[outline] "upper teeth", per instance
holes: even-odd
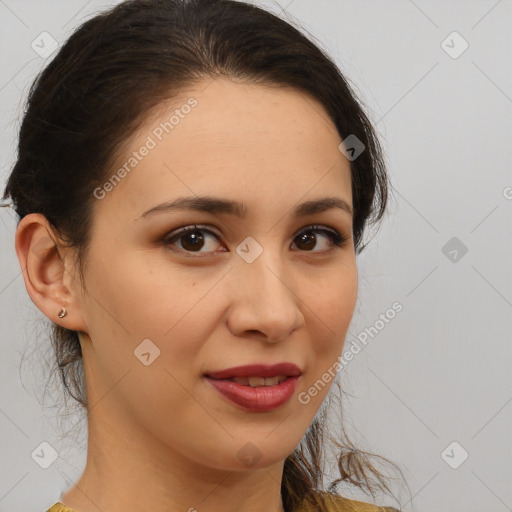
[[[283,381],[288,377],[284,376],[277,376],[269,378],[255,377],[235,377],[231,379],[234,382],[238,383],[242,385],[248,385],[252,387],[269,386],[277,385]]]

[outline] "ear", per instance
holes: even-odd
[[[27,291],[35,305],[53,322],[69,330],[89,332],[83,315],[82,296],[82,287],[80,283],[79,276],[71,250],[58,245],[58,238],[45,216],[35,213],[26,215],[20,222],[17,228],[15,240],[15,247],[22,271],[23,277]],[[68,314],[62,318],[58,318],[58,314],[62,307],[66,308]]]

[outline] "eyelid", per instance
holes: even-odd
[[[217,237],[217,238],[221,238],[222,235],[211,229],[211,226],[207,225],[195,224],[184,226],[171,231],[166,235],[164,236],[163,240],[166,241],[174,240],[190,232],[201,231],[207,232]]]

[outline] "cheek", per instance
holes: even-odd
[[[106,266],[104,262],[110,259],[104,253],[96,259],[93,272],[88,277],[91,294],[89,317],[94,320],[98,315],[103,326],[109,326],[122,337],[131,337],[135,340],[147,338],[163,339],[172,335],[173,330],[186,324],[187,316],[201,300],[205,293],[202,279],[193,271],[156,258],[150,261],[146,252],[142,251],[130,253],[119,251],[120,255],[112,256],[113,266]]]
[[[358,284],[358,274],[355,262],[334,269],[326,275],[324,279],[317,281],[314,294],[309,296],[311,312],[309,317],[310,321],[310,370],[307,375],[302,389],[309,395],[309,401],[304,403],[319,406],[326,396],[334,380],[338,367],[337,363],[342,352],[347,332],[351,322],[357,298]]]
[[[356,304],[358,288],[358,275],[355,260],[350,260],[331,268],[310,280],[304,294],[316,318],[315,323],[323,325],[322,337],[328,345],[342,341],[346,335]]]
[[[186,383],[195,364],[200,345],[207,336],[204,331],[210,327],[205,323],[197,322],[197,307],[204,293],[203,286],[193,285],[198,279],[186,272],[179,272],[172,266],[163,267],[147,265],[137,254],[132,257],[118,255],[113,266],[106,266],[104,261],[112,261],[104,254],[91,260],[90,271],[87,277],[87,287],[90,293],[87,301],[88,333],[93,342],[95,371],[97,377],[107,389],[111,387],[129,371],[128,376],[119,390],[124,389],[126,397],[132,397],[136,403],[146,403],[139,397],[140,401],[134,399],[142,392],[149,404],[172,403],[175,397],[181,397],[179,382]],[[168,390],[159,399],[154,394],[155,390]],[[177,381],[170,376],[175,375]]]
[[[95,379],[106,389],[112,389],[112,398],[141,423],[153,428],[152,418],[160,417],[164,425],[175,424],[175,415],[177,410],[195,417],[198,409],[187,392],[194,385],[193,376],[200,346],[208,336],[209,326],[197,320],[201,297],[205,295],[205,287],[193,273],[180,271],[170,265],[150,265],[138,254],[116,258],[113,267],[106,267],[103,262],[110,261],[104,252],[99,259],[91,259],[91,271],[88,275],[88,288],[90,292],[87,311],[90,329],[89,335],[93,342],[94,350]]]

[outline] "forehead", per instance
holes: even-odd
[[[108,201],[127,203],[129,208],[142,212],[156,200],[165,200],[182,195],[207,194],[241,199],[244,194],[249,205],[251,198],[283,199],[288,195],[291,201],[296,201],[314,189],[343,192],[346,201],[351,202],[350,164],[338,149],[341,139],[332,121],[322,105],[312,97],[294,89],[241,82],[225,79],[203,80],[170,100],[163,102],[151,111],[135,134],[129,139],[113,170],[114,174],[124,166],[123,178],[107,196]]]

